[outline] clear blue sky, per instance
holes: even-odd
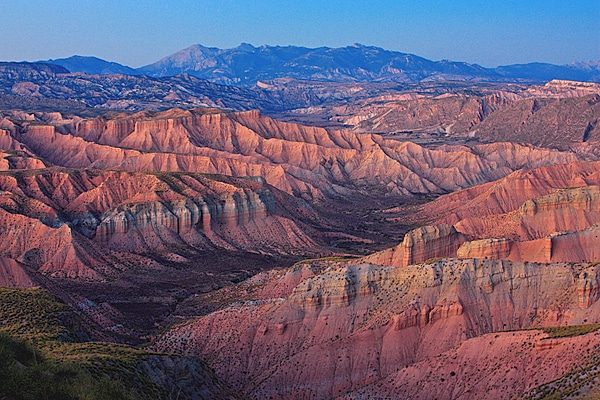
[[[141,66],[195,43],[218,47],[234,47],[240,43],[339,47],[357,42],[416,54],[436,60],[448,59],[479,63],[485,66],[536,61],[559,63],[587,60],[600,60],[600,0],[419,0],[407,1],[276,0],[235,1],[227,0],[0,0],[0,60],[33,60],[63,57],[75,54],[92,55],[134,66]]]

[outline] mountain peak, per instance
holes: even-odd
[[[493,75],[486,70],[461,63],[438,63],[416,56],[357,43],[346,47],[334,48],[325,47],[313,48],[294,46],[269,46],[265,45],[258,47],[248,43],[242,43],[238,46],[230,49],[209,48],[198,44],[177,52],[153,64],[140,68],[143,72],[152,76],[176,75],[186,73],[221,84],[253,85],[258,81],[267,81],[280,78],[287,78],[318,81],[351,82],[372,82],[379,81],[402,82],[417,82],[433,74],[446,73],[449,69],[455,75],[463,75],[483,77]],[[396,70],[402,70],[404,74],[396,74]],[[349,57],[348,51],[353,53],[353,57]]]
[[[136,69],[90,56],[75,55],[67,58],[44,61],[63,67],[72,72],[82,72],[92,74],[118,74],[137,75],[144,74],[155,77],[170,76],[186,74],[217,83],[232,85],[253,85],[258,81],[266,82],[276,79],[293,79],[332,82],[382,82],[417,83],[429,78],[452,80],[509,81],[542,83],[554,79],[585,81],[600,81],[600,66],[598,62],[575,63],[568,65],[556,65],[538,62],[502,66],[495,68],[486,68],[476,64],[447,60],[433,61],[416,55],[356,42],[344,47],[323,47],[311,48],[289,45],[262,45],[258,47],[250,43],[242,42],[236,47],[225,49],[210,47],[198,43],[178,51],[152,64]]]
[[[258,49],[253,45],[249,43],[245,42],[242,42],[237,48],[238,50],[251,51]]]
[[[71,72],[80,72],[90,74],[113,74],[136,75],[140,74],[136,70],[130,67],[114,62],[107,61],[103,59],[93,56],[72,55],[72,56],[65,58],[45,60],[40,62],[61,66]]]
[[[218,48],[214,47],[206,46],[202,44],[198,43],[190,46],[179,51],[186,51],[184,50],[194,49],[205,50],[210,51],[219,50]]]

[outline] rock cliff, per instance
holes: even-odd
[[[202,355],[228,383],[251,398],[331,398],[351,392],[378,394],[392,384],[395,395],[439,393],[441,398],[455,398],[443,380],[429,380],[425,389],[413,371],[431,369],[452,370],[457,353],[463,361],[469,359],[480,368],[493,368],[495,361],[505,356],[503,349],[513,340],[527,350],[527,356],[537,360],[543,350],[530,349],[528,343],[543,338],[535,333],[489,335],[495,332],[558,325],[600,322],[598,295],[598,265],[537,264],[490,260],[446,260],[402,268],[350,263],[305,276],[291,292],[272,291],[276,297],[264,296],[282,279],[278,276],[257,283],[262,289],[252,296],[218,311],[176,326],[158,339],[157,349]],[[555,347],[551,357],[561,360],[560,367],[549,362],[543,365],[546,372],[536,382],[533,378],[534,371],[515,376],[510,367],[497,372],[505,379],[485,379],[491,387],[506,390],[509,397],[556,378],[578,365],[581,359],[560,359],[561,351],[575,344],[583,352],[599,344],[597,335],[591,340],[566,342]],[[485,346],[489,354],[480,358],[481,341],[498,342],[498,346]],[[464,381],[465,388],[474,385],[474,381]]]
[[[90,170],[74,171],[51,168],[33,171],[16,171],[0,175],[0,223],[3,240],[0,246],[1,254],[34,265],[41,270],[52,275],[94,279],[123,267],[115,256],[117,251],[138,254],[159,254],[183,262],[194,252],[218,249],[286,255],[316,251],[320,247],[311,236],[312,232],[307,222],[316,217],[313,210],[304,203],[257,180],[189,174],[146,174]]]
[[[576,262],[600,260],[595,242],[598,238],[598,226],[600,219],[600,178],[598,172],[599,162],[579,162],[516,172],[500,180],[443,196],[423,206],[418,213],[422,220],[434,222],[431,226],[422,227],[407,233],[402,244],[365,257],[367,261],[383,265],[404,266],[437,257],[482,258],[507,259],[516,261],[551,262]],[[421,256],[412,259],[408,253],[417,247]]]
[[[467,240],[465,236],[460,233],[451,225],[436,225],[434,226],[426,226],[412,230],[406,234],[402,242],[398,246],[364,257],[365,261],[383,265],[388,265],[402,267],[423,262],[432,259],[442,257],[447,257],[455,254],[460,245]]]

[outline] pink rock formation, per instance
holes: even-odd
[[[439,198],[424,207],[425,215],[435,216],[436,220],[449,224],[454,224],[461,220],[474,216],[485,217],[509,212],[522,206],[526,201],[547,195],[558,189],[582,187],[592,185],[600,185],[600,162],[573,162],[532,169],[525,169],[513,173],[497,181],[471,187]]]
[[[564,189],[545,196],[527,201],[518,209],[508,213],[484,218],[478,217],[467,218],[455,224],[458,230],[471,237],[481,237],[502,234],[512,239],[486,239],[465,243],[456,254],[461,258],[482,257],[505,258],[517,261],[560,262],[600,261],[598,248],[599,230],[596,224],[600,224],[600,189],[597,185],[575,189]],[[491,227],[484,222],[487,220],[499,224]]]
[[[596,186],[600,181],[600,162],[580,162],[516,172],[496,182],[480,185],[441,197],[423,206],[421,210],[423,220],[433,221],[438,224],[410,231],[400,245],[368,256],[364,260],[382,265],[404,266],[424,261],[429,257],[487,258],[540,262],[574,262],[599,261],[598,243],[600,218],[600,187]],[[420,256],[410,258],[416,242]],[[422,234],[422,229],[431,233],[426,235]],[[441,236],[445,241],[440,244]]]
[[[443,399],[481,399],[485,398],[498,400],[518,398],[541,384],[559,379],[564,375],[585,365],[580,355],[594,353],[600,345],[600,337],[599,333],[576,337],[559,339],[548,339],[545,334],[538,331],[522,331],[518,332],[489,334],[467,340],[460,345],[431,359],[425,360],[403,368],[383,379],[348,394],[339,395],[337,399],[396,398],[400,395],[404,398],[427,400],[432,398]]]
[[[98,273],[94,271],[93,266],[97,266],[101,260],[94,260],[90,257],[82,256],[78,249],[78,245],[74,242],[71,228],[65,225],[55,228],[46,225],[36,218],[31,218],[24,215],[9,213],[0,207],[0,235],[2,239],[0,243],[0,255],[18,260],[36,267],[41,271],[50,275],[86,279],[94,279],[99,277]],[[83,254],[90,254],[88,250]]]
[[[366,262],[371,262],[376,264],[403,267],[409,265],[423,262],[433,258],[444,257],[455,254],[460,245],[466,241],[465,237],[452,226],[448,225],[439,225],[435,226],[426,226],[413,230],[406,234],[401,244],[397,246],[371,255],[364,258]]]
[[[525,343],[537,341],[538,333],[486,335],[494,332],[543,326],[600,322],[600,306],[597,292],[598,266],[583,264],[572,267],[562,264],[524,264],[505,261],[448,260],[402,268],[352,265],[324,271],[301,281],[291,293],[274,291],[279,297],[265,298],[270,286],[279,281],[279,277],[260,281],[263,296],[247,298],[226,308],[175,327],[158,339],[157,348],[166,351],[178,351],[204,356],[225,380],[249,398],[272,398],[326,399],[354,392],[378,394],[377,388],[382,388],[384,394],[425,396],[429,393],[440,393],[441,398],[449,398],[447,382],[429,380],[425,389],[418,378],[412,379],[415,369],[449,369],[470,359],[474,368],[496,368],[496,361],[506,356],[509,364],[522,362],[518,353],[508,357],[505,350],[513,338],[527,349],[526,358],[534,360],[541,356]],[[523,374],[505,374],[505,380],[490,377],[482,387],[499,389],[508,384],[515,386],[506,395],[521,394],[529,388],[556,378],[578,365],[577,351],[571,356],[559,356],[574,343],[583,352],[598,345],[597,335],[593,341],[576,339],[558,345],[550,353],[559,364],[544,363],[545,372],[535,382],[533,370],[525,369]],[[470,388],[476,382],[467,380],[462,384]],[[496,341],[497,346],[484,346],[489,340]],[[481,358],[483,348],[490,354]]]
[[[277,121],[254,112],[225,113],[214,110],[171,110],[156,114],[141,113],[111,118],[99,118],[87,120],[75,119],[59,123],[31,124],[23,123],[11,135],[12,139],[27,146],[41,158],[57,165],[75,168],[97,167],[133,171],[181,171],[213,173],[237,176],[261,176],[268,183],[286,192],[317,199],[328,195],[347,196],[353,192],[375,187],[392,194],[441,193],[500,178],[517,169],[575,161],[576,157],[572,154],[503,143],[478,146],[472,149],[457,146],[440,149],[425,148],[413,143],[384,139],[380,135],[364,134],[341,130],[330,130]]]
[[[26,271],[23,265],[12,259],[0,257],[0,287],[26,288],[35,286]]]
[[[39,159],[29,156],[23,152],[12,152],[0,151],[0,171],[14,170],[21,169],[38,169],[46,167],[45,163]],[[11,147],[10,145],[5,147]]]
[[[0,233],[3,239],[0,245],[0,254],[34,265],[41,271],[55,276],[94,279],[120,268],[114,252],[119,251],[141,254],[150,253],[185,259],[173,253],[173,248],[179,246],[188,252],[215,249],[255,252],[259,251],[263,254],[302,254],[319,251],[319,245],[310,237],[311,231],[306,222],[315,217],[314,212],[290,196],[257,180],[187,174],[147,174],[85,170],[81,171],[69,171],[57,169],[44,170],[0,175]]]
[[[512,242],[505,238],[497,239],[491,238],[493,239],[484,239],[466,242],[457,249],[456,254],[458,258],[481,258],[504,259],[508,259],[511,252]]]

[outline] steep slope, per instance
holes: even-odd
[[[0,287],[23,288],[29,288],[35,285],[29,276],[23,265],[12,259],[8,258],[0,257]]]
[[[4,398],[107,399],[171,399],[175,397],[182,399],[223,399],[232,400],[238,397],[216,377],[213,371],[197,358],[154,353],[130,346],[91,340],[95,330],[63,303],[40,288],[21,290],[0,288],[0,350],[2,357],[0,396]]]
[[[413,143],[386,139],[378,135],[326,129],[276,121],[255,111],[228,113],[216,110],[174,110],[156,114],[144,113],[82,120],[78,118],[42,123],[19,121],[9,135],[43,159],[53,164],[73,168],[97,167],[133,171],[181,171],[211,173],[239,176],[261,176],[268,183],[286,192],[309,199],[329,197],[346,197],[355,193],[400,195],[445,193],[502,177],[517,169],[575,161],[576,157],[572,154],[505,143],[499,143],[472,147],[452,146],[435,149],[425,148]]]
[[[581,336],[553,339],[542,331],[522,331],[518,332],[489,334],[468,340],[457,347],[429,360],[420,362],[404,368],[387,378],[348,394],[339,396],[338,399],[375,399],[395,398],[400,392],[408,399],[461,399],[486,398],[499,399],[530,398],[528,391],[544,382],[551,382],[563,378],[567,381],[572,372],[576,373],[598,357],[597,347],[600,342],[600,333],[596,332]],[[573,398],[587,399],[586,394],[589,390],[586,380],[570,382],[570,387],[562,393],[558,390],[540,391],[540,398],[547,394],[559,393],[560,399]],[[593,368],[589,374],[592,380],[594,373]]]
[[[572,340],[553,341],[536,332],[488,335],[495,332],[537,327],[600,322],[600,307],[598,291],[600,272],[597,265],[537,264],[489,260],[445,260],[432,263],[399,268],[350,263],[319,270],[302,269],[253,281],[252,285],[261,288],[246,292],[249,296],[220,310],[176,326],[158,339],[157,349],[202,355],[227,382],[250,398],[271,398],[327,399],[358,390],[359,398],[392,395],[425,398],[435,392],[441,399],[460,398],[447,383],[460,378],[449,375],[465,362],[473,362],[468,368],[484,370],[496,369],[496,374],[474,389],[474,381],[464,380],[461,387],[472,390],[497,390],[509,398],[541,384],[555,379],[586,362],[578,355],[597,351],[600,338],[598,334]],[[543,372],[513,373],[512,365],[519,367],[521,358],[548,360],[539,366]],[[507,368],[499,369],[497,364],[511,342],[519,349],[519,355],[508,359]],[[480,357],[482,343],[486,343],[486,358]],[[282,282],[294,282],[295,287],[282,286]],[[438,380],[426,373],[440,373]],[[566,348],[572,349],[571,356],[563,354]]]
[[[370,255],[364,259],[374,263],[402,267],[437,257],[510,259],[516,261],[563,262],[598,261],[600,256],[596,243],[599,237],[600,211],[599,162],[579,162],[516,172],[500,180],[443,196],[423,206],[420,211],[421,219],[433,224],[408,232],[402,243],[392,248]]]
[[[116,252],[159,256],[182,264],[193,263],[194,254],[215,250],[257,252],[267,255],[286,255],[319,251],[319,246],[310,236],[311,228],[306,224],[317,217],[306,204],[256,180],[186,174],[137,174],[87,170],[73,171],[51,168],[34,171],[0,173],[0,230],[4,239],[0,245],[0,254],[23,261],[50,275],[93,279],[113,275],[129,263],[118,259]]]
[[[573,163],[517,171],[495,182],[490,182],[450,194],[438,199],[424,207],[425,214],[435,216],[440,221],[451,224],[455,223],[470,216],[476,216],[485,217],[490,215],[507,213],[518,208],[528,200],[548,195],[558,189],[591,186],[600,184],[600,162],[577,162]]]

